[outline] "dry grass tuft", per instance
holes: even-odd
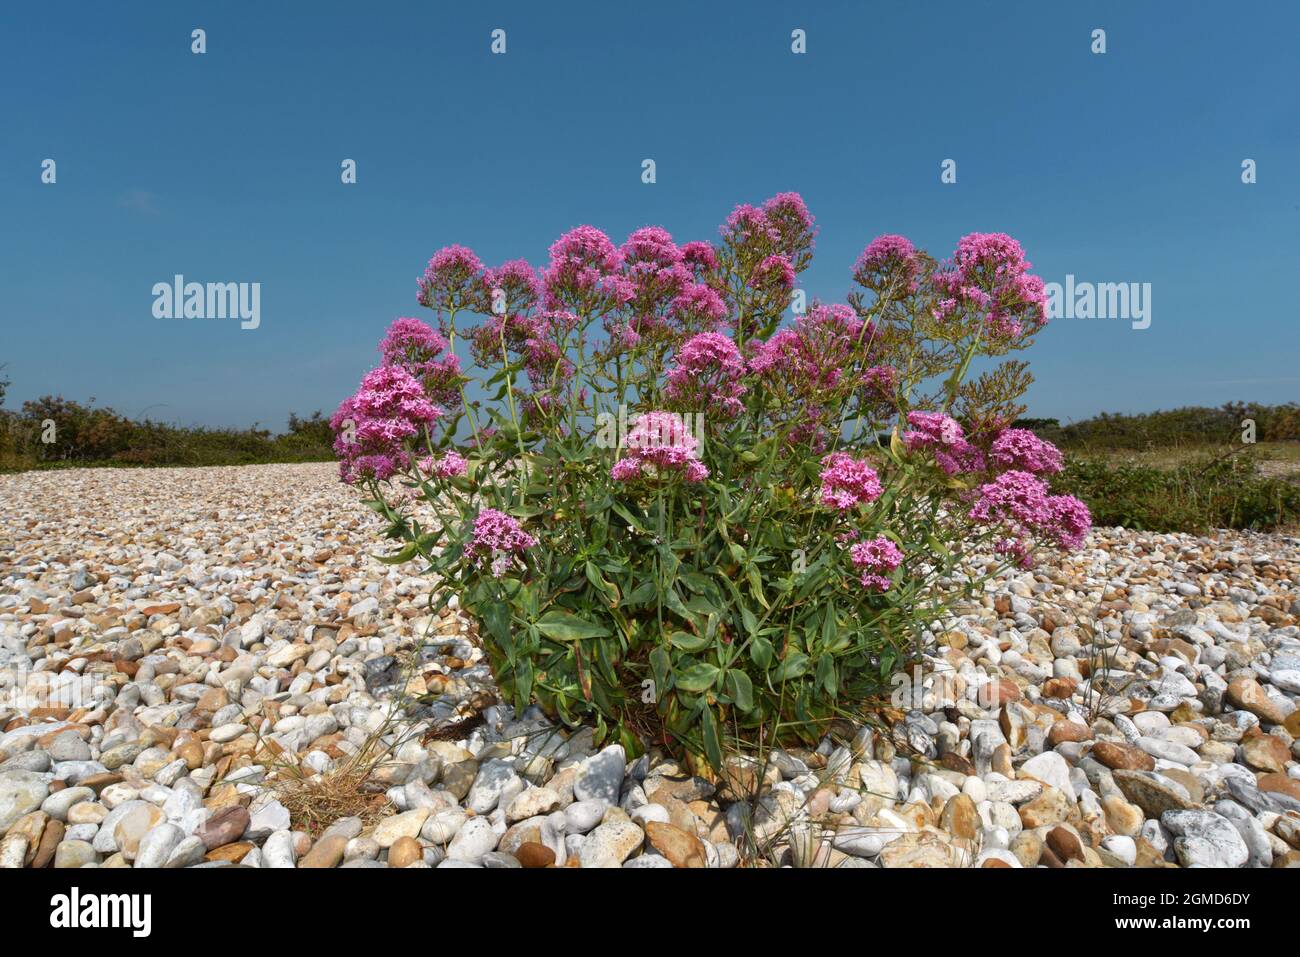
[[[269,769],[267,786],[290,814],[291,826],[316,838],[335,822],[345,817],[359,817],[365,829],[394,812],[395,808],[383,793],[383,787],[372,780],[376,769],[390,757],[391,749],[383,745],[377,733],[354,755],[322,774],[305,767],[295,757],[285,760],[285,753],[272,742],[267,742],[265,766]]]

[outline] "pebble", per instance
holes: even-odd
[[[479,816],[466,820],[447,847],[447,860],[471,863],[478,863],[485,854],[495,849],[499,838],[490,821]]]
[[[1203,537],[1096,528],[1082,551],[998,575],[929,637],[919,663],[924,691],[880,727],[774,752],[769,763],[732,755],[716,784],[657,752],[630,763],[622,745],[595,746],[591,729],[557,730],[535,707],[520,712],[498,701],[477,626],[454,599],[435,617],[424,608],[441,583],[371,559],[379,525],[325,464],[208,469],[82,469],[0,476],[0,499],[26,520],[3,525],[11,562],[0,567],[0,681],[47,672],[71,676],[88,690],[87,707],[36,711],[0,703],[0,843],[6,866],[267,867],[731,867],[761,859],[771,865],[842,867],[1192,866],[1267,867],[1300,861],[1300,541],[1288,536],[1218,532]],[[272,744],[307,775],[328,774],[383,726],[395,746],[373,775],[374,812],[336,821],[314,838],[299,829],[255,749]],[[394,716],[393,696],[405,680],[420,702]],[[951,701],[934,676],[959,679]],[[1096,643],[1105,647],[1105,672],[1095,666]]]

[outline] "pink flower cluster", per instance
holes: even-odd
[[[496,509],[483,508],[475,519],[472,534],[465,550],[465,556],[480,566],[485,556],[492,556],[491,571],[494,577],[500,578],[511,565],[515,555],[537,545],[537,538],[523,531],[519,522],[513,517]]]
[[[981,470],[985,467],[984,457],[980,450],[967,441],[961,426],[955,419],[943,413],[920,411],[912,411],[907,414],[907,422],[913,428],[903,434],[902,439],[909,452],[924,449],[932,450],[937,465],[948,475]]]
[[[857,542],[850,547],[851,560],[855,567],[861,571],[860,583],[865,589],[884,592],[889,589],[891,582],[887,576],[897,569],[903,558],[903,553],[895,543],[886,537],[880,536],[870,540]]]
[[[822,504],[844,511],[858,504],[868,504],[878,499],[884,490],[877,473],[865,460],[857,459],[845,452],[834,452],[822,459],[821,488],[820,496]]]
[[[684,343],[678,352],[675,365],[667,374],[665,396],[675,404],[694,407],[696,411],[716,411],[728,418],[735,418],[743,409],[741,398],[747,391],[741,380],[745,371],[745,364],[733,340],[719,333],[709,332],[695,335]]]
[[[709,476],[708,468],[699,460],[699,442],[688,430],[682,416],[671,412],[653,411],[639,415],[625,441],[628,451],[611,469],[611,477],[617,481],[679,473],[689,482],[700,482]]]
[[[438,478],[447,479],[467,475],[468,463],[462,455],[454,451],[448,451],[440,458],[426,457],[420,461],[420,468],[424,473]]]
[[[789,305],[789,291],[795,286],[797,274],[809,263],[816,233],[813,218],[798,193],[786,192],[771,197],[759,208],[745,203],[736,207],[720,230],[729,261],[740,271],[747,286],[755,295],[747,297],[746,314],[761,323],[776,317]],[[743,341],[748,338],[749,329],[737,328],[738,337]]]
[[[1026,532],[1033,531],[1052,539],[1064,547],[1074,549],[1081,547],[1091,527],[1091,516],[1085,504],[1071,495],[1050,495],[1047,484],[1027,471],[1013,470],[1000,474],[992,481],[979,486],[968,516],[973,520],[983,523],[1003,522],[1010,526],[1018,538]]]
[[[349,484],[365,479],[386,480],[409,466],[411,460],[407,445],[433,424],[444,412],[426,397],[423,385],[401,365],[387,365],[373,370],[364,377],[357,393],[343,401],[329,422],[337,437],[333,447],[340,460],[340,476]]]
[[[777,250],[793,261],[801,252],[812,249],[817,231],[812,216],[800,194],[796,192],[785,192],[774,195],[763,203],[762,212],[770,226],[775,230]]]
[[[425,323],[415,318],[400,317],[391,324],[379,347],[385,365],[397,365],[406,368],[413,376],[422,381],[431,400],[444,405],[453,406],[459,403],[460,364],[458,359],[450,349],[448,340]]]
[[[684,262],[692,268],[697,277],[717,270],[718,264],[716,251],[711,244],[701,241],[690,241],[681,247]]]
[[[424,274],[418,281],[418,292],[417,299],[420,304],[440,312],[472,306],[477,302],[483,267],[482,263],[472,250],[460,245],[452,245],[439,250],[430,260]]]
[[[1033,332],[1047,322],[1045,286],[1041,278],[1027,272],[1032,264],[1025,260],[1022,248],[1013,238],[1001,233],[972,233],[960,239],[952,263],[934,274],[933,282],[941,298],[935,317],[943,319],[961,310],[981,316],[991,337],[1002,339],[1015,339],[1027,330]]]
[[[520,312],[533,308],[542,293],[542,283],[533,268],[526,260],[510,260],[495,269],[489,269],[482,276],[486,311],[512,313]],[[499,293],[503,310],[497,310],[495,302]]]
[[[783,255],[775,254],[765,257],[755,268],[749,280],[749,285],[759,289],[792,289],[796,280],[796,272],[789,258]]]
[[[1038,474],[1057,473],[1063,468],[1063,456],[1059,449],[1051,443],[1041,439],[1029,429],[1010,428],[1003,431],[995,438],[990,448],[989,457],[996,466],[1002,469],[1013,469]]]
[[[581,225],[564,234],[550,248],[550,263],[541,276],[547,309],[589,308],[596,312],[604,312],[629,302],[635,294],[635,287],[621,273],[624,263],[623,256],[604,232],[590,225]]]
[[[695,329],[706,331],[714,331],[727,317],[727,307],[721,296],[713,289],[703,283],[692,283],[685,288],[671,302],[670,315],[676,326],[683,331]]]
[[[578,319],[573,313],[560,310],[548,310],[542,313],[494,315],[470,333],[471,352],[476,362],[485,369],[501,365],[503,344],[508,355],[521,359],[531,382],[536,389],[548,389],[572,375],[573,363],[562,351],[562,345],[576,326]]]
[[[729,216],[721,230],[722,236],[734,245],[770,249],[788,259],[793,259],[812,247],[816,233],[814,219],[800,195],[794,191],[777,194],[765,201],[761,209],[748,204],[738,205]]]
[[[874,366],[867,369],[863,374],[862,381],[868,399],[876,401],[888,401],[893,399],[896,393],[900,382],[899,370],[891,366]]]
[[[876,292],[911,293],[918,289],[917,278],[921,270],[921,261],[918,252],[909,240],[899,235],[887,234],[876,237],[863,251],[853,269],[853,279],[861,285]]]
[[[1016,538],[1003,538],[996,542],[994,552],[1010,559],[1021,568],[1032,568],[1034,563],[1033,553],[1029,547],[1023,540]]]
[[[823,393],[838,386],[847,370],[860,363],[872,338],[872,331],[848,305],[815,305],[797,320],[794,327],[780,330],[755,348],[749,362],[750,371],[783,389],[791,400],[806,402],[824,401]]]

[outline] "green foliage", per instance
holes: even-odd
[[[317,412],[305,419],[291,413],[288,431],[278,436],[265,429],[230,429],[180,426],[147,420],[132,420],[107,407],[94,407],[51,395],[23,403],[21,413],[0,412],[0,468],[9,469],[96,465],[201,466],[330,460],[333,456],[328,422]]]
[[[470,531],[456,516],[432,529],[374,503],[393,520],[388,534],[408,544],[390,558],[427,557],[430,571],[451,580],[466,606],[480,615],[496,680],[511,703],[523,708],[533,699],[565,722],[589,721],[636,752],[645,741],[717,759],[729,742],[771,736],[815,743],[833,719],[888,695],[890,675],[910,658],[921,628],[953,597],[935,586],[953,570],[968,549],[984,543],[978,534],[964,539],[934,514],[932,470],[901,461],[887,495],[849,517],[865,537],[884,534],[910,555],[927,555],[933,569],[909,568],[885,594],[866,591],[850,573],[835,537],[845,530],[845,516],[816,504],[817,470],[802,470],[791,483],[778,463],[778,437],[739,427],[718,438],[710,464],[732,477],[642,497],[609,493],[609,459],[575,441],[529,453],[522,493],[510,508],[547,547],[531,551],[527,566],[497,580],[463,558]],[[476,458],[475,488],[487,489],[491,461],[508,461],[512,440],[503,432]],[[443,498],[427,481],[418,492],[435,503]]]
[[[771,281],[773,262],[801,272],[811,257],[812,233],[773,225],[750,229],[741,212],[699,264],[689,291],[714,295],[721,311],[711,319],[681,306],[669,271],[624,258],[595,286],[586,259],[603,239],[584,226],[553,247],[544,305],[535,294],[489,305],[462,249],[441,250],[423,280],[421,304],[434,309],[449,346],[468,339],[480,376],[471,401],[464,388],[434,429],[412,426],[392,449],[381,441],[386,427],[407,424],[377,375],[350,400],[350,410],[382,409],[358,441],[373,462],[355,474],[371,508],[388,520],[389,563],[419,559],[480,621],[493,673],[505,697],[518,708],[534,702],[566,724],[588,723],[636,753],[649,742],[718,764],[734,745],[820,739],[834,721],[883,703],[895,672],[912,658],[925,630],[1001,568],[992,560],[977,574],[958,571],[973,549],[1013,556],[1058,541],[1040,525],[1014,528],[1004,516],[971,518],[971,503],[993,471],[984,456],[996,434],[1024,410],[1017,402],[1031,380],[1024,362],[1009,360],[967,383],[973,361],[1025,349],[1040,325],[1042,307],[1006,281],[1024,268],[1018,246],[995,237],[966,237],[992,250],[966,259],[969,283],[986,291],[958,302],[941,291],[936,260],[913,251],[882,254],[854,275],[862,289],[834,307],[814,303],[779,335],[790,308],[792,279]],[[645,445],[601,436],[613,419],[644,420],[691,415],[700,435]],[[902,441],[910,412],[945,420],[943,443],[980,464],[945,470],[925,435]],[[468,465],[451,479],[438,470],[451,450]],[[662,239],[644,236],[628,245],[638,258]],[[999,322],[990,324],[984,305],[997,301]],[[466,329],[464,312],[486,317]]]
[[[1300,523],[1300,484],[1285,478],[1261,477],[1253,458],[1243,455],[1203,456],[1169,469],[1095,458],[1071,458],[1055,484],[1086,501],[1096,525],[1129,527],[1143,530],[1201,532],[1214,528],[1267,529]]]
[[[1272,406],[1255,403],[1235,402],[1217,408],[1191,407],[1133,415],[1107,413],[1062,427],[1056,420],[1022,420],[1019,426],[1032,429],[1044,438],[1068,450],[1140,450],[1193,445],[1225,446],[1240,441],[1246,418],[1255,421],[1256,441],[1292,441],[1300,439],[1300,406],[1294,403]]]

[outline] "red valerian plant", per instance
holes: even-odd
[[[812,741],[884,690],[924,630],[1008,563],[1028,566],[1040,548],[1079,548],[1091,527],[1087,509],[1073,497],[1052,494],[1047,478],[1063,466],[1060,451],[1014,423],[1029,379],[1024,362],[1008,360],[968,382],[972,361],[1022,350],[1046,320],[1044,291],[1017,242],[1002,234],[966,235],[948,263],[937,263],[899,235],[880,236],[866,247],[851,274],[859,288],[843,303],[814,303],[788,321],[798,276],[810,264],[816,228],[800,196],[786,193],[729,215],[717,243],[678,243],[661,227],[638,228],[621,247],[593,226],[579,226],[558,239],[541,271],[520,260],[487,270],[472,251],[455,245],[437,252],[419,282],[418,302],[434,311],[434,325],[398,318],[380,347],[383,360],[333,417],[343,480],[364,489],[402,547],[383,561],[423,560],[479,619],[498,686],[520,708],[533,701],[565,724],[589,722],[636,753],[653,741],[719,765],[725,746],[792,737]],[[467,339],[474,369],[462,372],[456,342]],[[988,556],[977,578],[972,553]]]

